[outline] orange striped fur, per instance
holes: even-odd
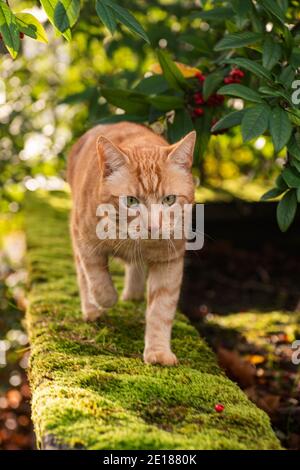
[[[166,195],[176,195],[178,201],[181,205],[194,202],[194,186],[191,170],[192,157],[195,139],[194,131],[176,144],[170,146],[165,139],[143,126],[127,122],[117,124],[100,125],[85,133],[72,148],[68,160],[68,180],[71,187],[73,203],[71,222],[71,232],[80,292],[83,316],[85,320],[95,320],[117,302],[117,295],[108,268],[108,260],[110,256],[117,256],[125,260],[125,286],[122,296],[123,300],[138,300],[143,298],[146,278],[147,276],[147,303],[144,360],[147,363],[157,363],[165,365],[174,365],[178,360],[171,350],[171,330],[181,285],[185,240],[99,240],[95,233],[98,220],[96,213],[97,206],[102,203],[111,203],[117,206],[119,196],[135,196],[148,207],[153,203],[158,204]]]

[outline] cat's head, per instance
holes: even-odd
[[[143,227],[147,226],[149,230],[157,230],[161,228],[163,214],[194,202],[194,181],[191,171],[196,134],[194,130],[177,143],[169,146],[135,147],[120,148],[103,136],[99,137],[97,145],[101,174],[101,201],[112,204],[117,208],[120,203],[131,213],[135,209],[140,212]],[[158,218],[152,215],[159,211]]]

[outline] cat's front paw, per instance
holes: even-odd
[[[113,287],[105,289],[101,288],[98,286],[95,287],[91,287],[89,293],[89,298],[91,303],[100,308],[104,308],[106,309],[111,307],[114,306],[118,299],[117,291]]]
[[[147,364],[159,364],[167,366],[174,366],[178,364],[178,361],[176,355],[170,350],[162,350],[148,349],[144,351],[144,362]]]
[[[98,319],[103,316],[106,311],[106,309],[100,308],[94,307],[96,308],[92,308],[83,311],[83,319],[88,322],[92,322],[97,320]]]

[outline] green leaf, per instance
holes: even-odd
[[[64,97],[64,99],[60,101],[60,103],[73,104],[82,103],[90,100],[94,98],[98,92],[98,91],[97,87],[89,87],[80,92],[74,93],[73,93]]]
[[[114,0],[102,0],[102,2],[114,12],[115,18],[125,26],[131,31],[141,37],[149,44],[151,43],[145,31],[141,25],[129,11],[113,1]]]
[[[59,0],[39,0],[42,5],[45,11],[50,22],[55,28],[56,32],[63,35],[69,42],[71,39],[71,32],[70,28],[67,29],[63,32],[60,31],[55,22],[55,17],[54,19],[55,14],[55,10]]]
[[[300,110],[293,107],[294,108],[286,108],[286,112],[288,113],[288,116],[291,123],[298,127],[300,126]]]
[[[191,18],[200,18],[207,21],[221,21],[230,20],[235,12],[230,8],[222,7],[218,8],[194,13]]]
[[[290,56],[292,52],[292,48],[294,43],[294,40],[292,32],[291,32],[293,28],[291,28],[291,31],[285,24],[282,29],[281,27],[283,34],[284,44],[285,52],[287,56]],[[289,58],[289,62],[291,59],[292,58]]]
[[[162,75],[153,75],[151,76],[143,79],[135,86],[134,90],[142,93],[149,94],[157,94],[162,93],[168,90],[169,86],[164,76]]]
[[[279,151],[286,145],[289,140],[291,136],[292,130],[292,126],[288,116],[287,112],[282,109],[282,108],[278,106],[273,108],[271,112],[270,119],[270,131],[272,138],[274,146],[275,152]]]
[[[293,167],[300,173],[300,161],[292,157],[290,160],[290,163],[292,166]]]
[[[218,90],[219,95],[220,94],[227,95],[236,97],[241,98],[247,101],[259,103],[263,103],[263,101],[259,93],[243,85],[237,84],[230,84],[222,87]]]
[[[300,187],[300,174],[295,168],[288,166],[290,167],[285,168],[282,173],[282,176],[289,188],[296,188]]]
[[[46,43],[48,42],[48,40],[45,29],[39,21],[32,15],[28,13],[16,13],[17,22],[21,31],[26,35],[41,42]]]
[[[289,6],[289,0],[277,0],[277,2],[279,6],[284,13],[286,13],[287,10]]]
[[[299,47],[294,47],[292,50],[291,57],[290,55],[289,61],[293,68],[297,68],[300,67],[300,52]]]
[[[146,98],[148,102],[157,109],[161,111],[168,111],[180,108],[183,108],[184,104],[183,98],[182,97],[174,96],[162,95],[159,95],[155,96]]]
[[[275,97],[279,97],[283,98],[289,103],[291,102],[289,94],[283,90],[278,90],[274,88],[267,86],[262,86],[257,90],[261,93],[266,95]]]
[[[212,127],[211,132],[213,132],[221,130],[225,130],[232,127],[239,125],[241,122],[245,112],[244,108],[243,110],[231,112],[223,117]]]
[[[188,86],[187,82],[186,80],[177,66],[171,59],[165,51],[159,50],[157,52],[159,62],[163,72],[163,74],[167,82],[169,83],[170,87],[176,90],[185,90]]]
[[[113,115],[102,118],[92,123],[95,124],[102,124],[117,123],[125,121],[142,123],[147,121],[148,117],[148,115],[143,116],[128,114],[124,113],[124,114]]]
[[[258,41],[262,38],[261,34],[253,32],[238,32],[240,33],[227,34],[218,42],[214,48],[215,51],[218,51],[243,47],[254,43]]]
[[[184,34],[178,39],[181,41],[191,45],[198,51],[205,55],[210,56],[212,55],[213,51],[211,47],[210,48],[210,43],[206,40],[202,38],[197,37],[194,35],[190,35]]]
[[[283,191],[288,189],[288,186],[282,176],[282,174],[280,174],[276,179],[275,183],[276,187],[282,190],[283,190]]]
[[[126,111],[130,114],[137,114],[146,115],[149,110],[149,104],[147,101],[147,96],[141,93],[135,92],[135,91],[103,87],[101,90],[102,94],[106,99],[110,103]]]
[[[235,12],[239,18],[244,19],[246,18],[248,13],[252,10],[252,1],[250,0],[234,0],[231,2]]]
[[[117,25],[116,19],[115,18],[114,11],[106,5],[105,4],[102,0],[96,0],[96,10],[97,14],[100,19],[110,32],[112,35],[116,31]]]
[[[19,50],[20,43],[19,34],[19,30],[16,18],[7,5],[1,1],[0,4],[0,32],[2,36],[4,43],[12,58],[16,58]]]
[[[260,104],[250,108],[246,109],[242,121],[241,129],[244,142],[248,141],[257,137],[264,133],[268,127],[270,111],[270,107],[264,104]]]
[[[270,36],[268,36],[263,45],[263,65],[266,69],[271,70],[279,61],[281,57],[282,53],[282,49],[280,45],[278,43],[274,42],[274,38]]]
[[[204,115],[199,119],[194,122],[194,126],[197,133],[197,137],[196,142],[194,156],[194,164],[199,164],[200,159],[203,159],[209,143],[211,136],[210,130],[212,117],[213,113],[213,110],[209,110],[207,109]]]
[[[259,2],[260,4],[264,9],[266,11],[278,20],[283,24],[285,23],[285,15],[281,8],[279,6],[277,2],[273,0],[260,0]]]
[[[297,196],[295,190],[289,190],[283,197],[279,203],[277,207],[277,219],[280,230],[283,232],[287,231],[293,221],[296,214],[297,208]]]
[[[78,19],[80,11],[80,0],[59,0],[56,4],[54,11],[54,21],[56,26],[60,32],[64,32],[75,24]]]
[[[262,18],[260,14],[261,12],[256,9],[257,8],[252,8],[252,9],[249,13],[249,18],[251,22],[251,27],[253,30],[253,31],[262,33],[266,31],[265,30],[264,18]]]
[[[168,139],[170,143],[175,143],[187,134],[194,129],[193,123],[189,114],[185,109],[176,110],[174,119],[172,123],[168,125]]]
[[[277,198],[279,196],[284,192],[285,192],[285,189],[280,189],[276,187],[274,188],[273,188],[264,193],[261,197],[261,201],[265,201],[271,199]]]
[[[290,93],[290,88],[292,83],[295,78],[295,71],[291,65],[289,65],[284,68],[283,68],[278,80]]]
[[[300,161],[300,148],[293,134],[288,143],[288,152],[295,158]]]
[[[224,77],[224,73],[218,72],[213,72],[206,77],[203,86],[203,96],[204,100],[206,100],[210,97],[212,93],[214,93],[219,86],[223,81]]]
[[[59,30],[55,28],[56,33],[58,34],[62,34],[62,35],[67,41],[71,41],[72,37],[72,33],[70,28],[68,29],[63,33],[59,32]]]
[[[226,63],[233,64],[243,68],[251,72],[255,75],[266,80],[271,81],[272,79],[271,73],[264,67],[258,63],[248,59],[244,58],[231,58],[233,59],[228,59],[227,58]]]
[[[299,187],[296,191],[296,194],[298,203],[300,203],[300,189]]]

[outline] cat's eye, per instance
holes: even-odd
[[[175,203],[176,199],[176,195],[168,195],[164,197],[162,202],[166,205],[171,206]]]
[[[132,196],[127,196],[125,202],[127,207],[136,207],[139,203],[139,201],[136,197]]]

